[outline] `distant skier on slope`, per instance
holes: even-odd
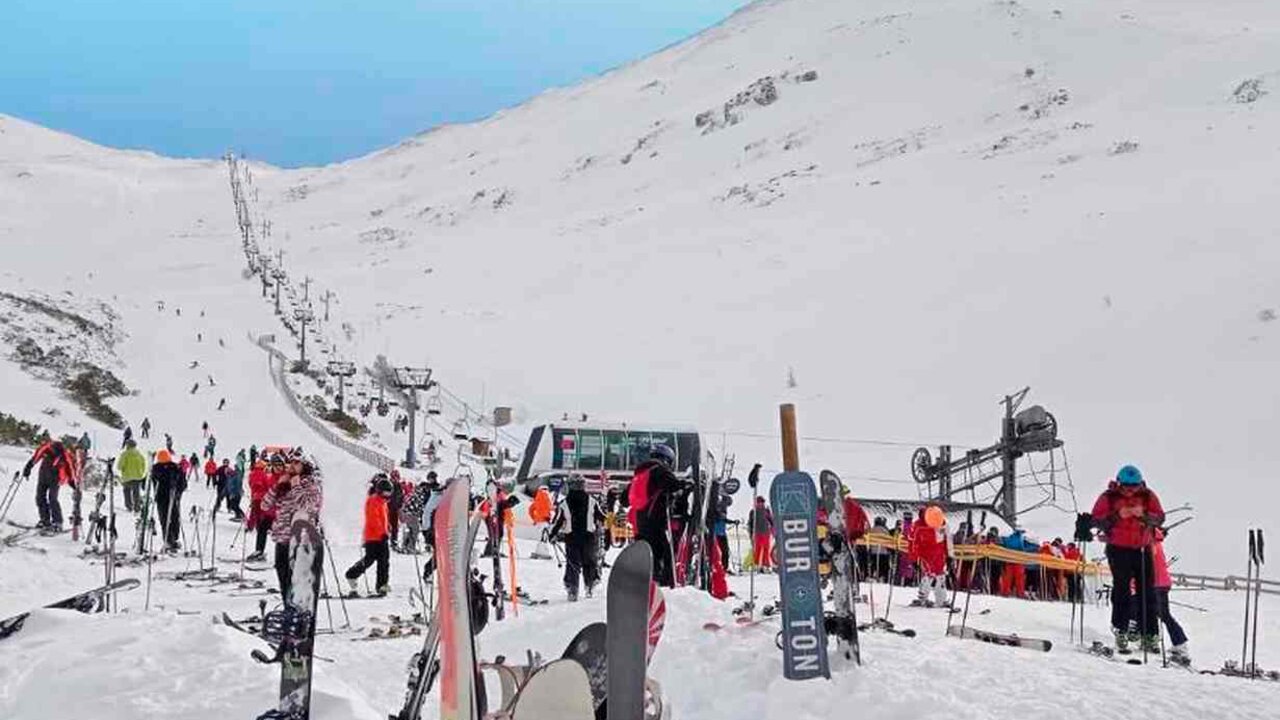
[[[560,501],[551,524],[550,534],[551,538],[562,537],[565,547],[565,570],[563,578],[569,602],[576,602],[579,597],[579,578],[587,597],[592,597],[600,576],[596,552],[604,515],[597,502],[585,489],[584,478],[574,474],[567,482],[567,491]]]
[[[653,556],[653,580],[661,586],[674,587],[674,570],[672,562],[672,548],[668,533],[669,506],[672,496],[683,488],[684,484],[674,473],[676,462],[675,452],[667,445],[660,444],[651,447],[650,458],[637,466],[629,491],[630,511],[637,538],[649,542]]]
[[[1130,640],[1128,630],[1131,619],[1140,622],[1141,643],[1146,651],[1158,651],[1158,609],[1153,584],[1155,564],[1151,553],[1151,545],[1154,540],[1153,530],[1163,523],[1165,514],[1157,495],[1147,487],[1141,472],[1134,465],[1126,465],[1098,498],[1091,513],[1095,525],[1099,528],[1106,543],[1106,555],[1112,575],[1111,622],[1117,650],[1126,651]],[[1135,583],[1140,604],[1139,617],[1131,618],[1129,596]]]
[[[364,519],[362,535],[363,556],[348,569],[345,574],[352,595],[358,595],[358,579],[371,566],[376,565],[376,576],[375,595],[384,596],[389,592],[390,542],[389,502],[393,492],[393,481],[380,471],[371,480],[364,507]]]
[[[312,462],[304,459],[299,451],[294,450],[288,459],[284,472],[263,498],[262,507],[265,511],[274,512],[275,518],[271,527],[271,536],[275,543],[275,567],[280,585],[281,597],[290,598],[291,578],[290,551],[291,531],[293,520],[305,518],[318,525],[322,503],[322,488],[319,468]]]

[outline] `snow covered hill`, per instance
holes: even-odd
[[[1136,462],[1169,503],[1191,502],[1204,517],[1198,543],[1184,550],[1187,565],[1220,572],[1238,566],[1243,525],[1262,521],[1273,494],[1264,449],[1277,431],[1277,388],[1268,375],[1278,356],[1275,223],[1269,206],[1277,190],[1277,9],[1250,1],[1106,3],[794,0],[756,3],[698,37],[577,87],[557,90],[475,125],[441,128],[364,159],[312,170],[259,173],[262,214],[275,224],[267,247],[284,249],[286,269],[339,292],[341,318],[359,329],[343,352],[364,364],[376,353],[433,363],[473,397],[516,404],[530,422],[585,412],[604,420],[690,422],[749,461],[776,467],[775,400],[797,399],[803,436],[900,441],[903,445],[805,442],[805,465],[835,467],[865,496],[914,496],[907,465],[913,444],[983,446],[999,435],[1000,397],[1025,385],[1059,418],[1079,502],[1088,503],[1120,464]],[[1026,520],[1049,536],[1067,532],[1067,515],[1045,511]],[[1045,498],[1027,487],[1023,507]],[[1055,504],[1074,509],[1064,489]]]
[[[806,468],[835,467],[861,496],[915,495],[906,467],[914,444],[986,445],[999,433],[999,397],[1024,385],[1059,418],[1081,504],[1124,462],[1139,463],[1168,504],[1193,503],[1199,519],[1170,543],[1185,571],[1239,572],[1244,525],[1265,524],[1276,499],[1265,449],[1278,430],[1275,219],[1279,8],[1243,0],[1104,3],[781,0],[756,3],[704,34],[575,88],[560,89],[476,125],[441,128],[364,159],[295,172],[254,165],[257,218],[273,223],[263,249],[283,250],[287,272],[337,294],[328,335],[343,356],[366,366],[380,353],[398,364],[426,363],[477,407],[512,403],[525,424],[585,412],[598,419],[694,424],[746,464],[776,465],[775,402],[785,396],[800,408],[802,448]],[[195,450],[208,420],[224,449],[276,442],[303,443],[326,467],[325,523],[339,568],[357,558],[365,466],[320,441],[281,401],[254,338],[283,330],[243,265],[224,164],[109,150],[0,115],[0,411],[65,432],[88,432],[105,456],[120,440],[62,389],[47,353],[108,369],[129,391],[106,402],[136,428],[145,416],[181,450]],[[671,594],[668,633],[653,665],[678,718],[830,718],[863,706],[887,717],[1067,717],[1139,707],[1172,718],[1272,716],[1273,685],[1108,664],[1069,648],[1066,606],[976,599],[974,625],[1052,639],[1060,646],[1046,656],[942,638],[944,618],[895,606],[893,616],[922,637],[868,636],[866,668],[839,668],[832,683],[785,683],[770,628],[705,632],[703,622],[728,619],[728,608],[684,590]],[[271,704],[275,675],[247,659],[255,641],[209,623],[211,613],[254,614],[258,601],[156,579],[149,607],[141,589],[121,597],[121,615],[88,617],[42,612],[0,654],[0,717],[30,719],[94,718],[249,717]],[[413,639],[360,644],[341,634],[321,639],[317,717],[378,718],[399,702]],[[102,573],[62,536],[0,549],[0,617],[94,584]],[[575,606],[557,602],[486,630],[481,655],[557,652],[580,626],[604,614],[599,599]],[[1201,666],[1238,656],[1238,594],[1184,593],[1205,611],[1182,612]],[[413,559],[396,556],[391,599],[349,609],[355,626],[377,613],[407,612]],[[554,563],[524,562],[521,581],[536,595],[560,598]],[[1264,598],[1260,665],[1280,666],[1272,646],[1280,606]],[[1067,534],[1068,516],[1045,510],[1027,521],[1045,534]],[[26,453],[0,448],[0,483],[21,466]],[[33,519],[28,485],[12,510],[20,522]],[[233,524],[219,525],[219,555],[232,555]],[[1104,637],[1103,609],[1090,606],[1090,636]],[[24,340],[36,341],[44,356],[21,355]],[[181,570],[187,559],[167,559],[157,571]],[[190,501],[208,505],[207,489],[195,487]]]

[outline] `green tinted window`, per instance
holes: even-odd
[[[627,465],[625,434],[621,431],[603,431],[604,445],[604,469],[615,471],[629,469]]]
[[[600,470],[602,465],[604,450],[604,445],[601,430],[578,430],[578,469],[585,470]]]

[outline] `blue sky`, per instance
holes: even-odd
[[[351,0],[4,0],[0,21],[0,111],[111,146],[150,149],[167,155],[213,157],[230,148],[284,166],[320,164],[359,156],[441,123],[478,119],[553,86],[568,84],[651,52],[722,20],[746,0]]]

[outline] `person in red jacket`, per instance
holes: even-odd
[[[1128,634],[1130,621],[1135,620],[1140,624],[1141,642],[1148,652],[1159,650],[1157,601],[1153,586],[1154,562],[1151,553],[1153,530],[1163,523],[1165,514],[1157,495],[1146,486],[1141,472],[1135,466],[1127,465],[1121,468],[1116,478],[1098,498],[1091,513],[1093,522],[1106,542],[1106,556],[1112,573],[1111,622],[1117,650],[1127,651],[1130,638]],[[1135,585],[1141,609],[1135,619],[1130,617],[1130,593]]]
[[[920,570],[918,597],[911,605],[927,607],[947,607],[946,583],[947,559],[951,554],[950,537],[945,528],[945,517],[940,508],[931,506],[921,511],[919,520],[913,524],[909,546],[910,559]],[[929,600],[930,588],[935,599]]]
[[[384,596],[389,593],[390,528],[389,501],[394,491],[394,482],[382,473],[378,473],[372,480],[364,509],[364,524],[362,536],[364,555],[346,571],[345,575],[350,587],[351,595],[358,596],[358,580],[368,568],[376,563],[376,596]]]
[[[203,468],[206,479],[206,487],[212,487],[214,484],[218,468],[218,464],[214,461],[213,457],[209,457]]]
[[[260,459],[255,463],[249,474],[250,509],[246,522],[246,529],[255,531],[255,552],[245,558],[250,561],[265,561],[265,549],[269,531],[275,517],[274,512],[263,510],[262,503],[267,493],[276,483],[283,468],[283,459],[277,456],[271,460],[270,470],[267,463]]]
[[[36,486],[36,503],[40,518],[36,528],[43,530],[61,532],[63,518],[58,496],[61,485],[73,485],[80,474],[76,454],[59,440],[49,440],[40,445],[26,464],[22,472],[23,478],[29,478],[33,468],[37,463],[41,463]]]

